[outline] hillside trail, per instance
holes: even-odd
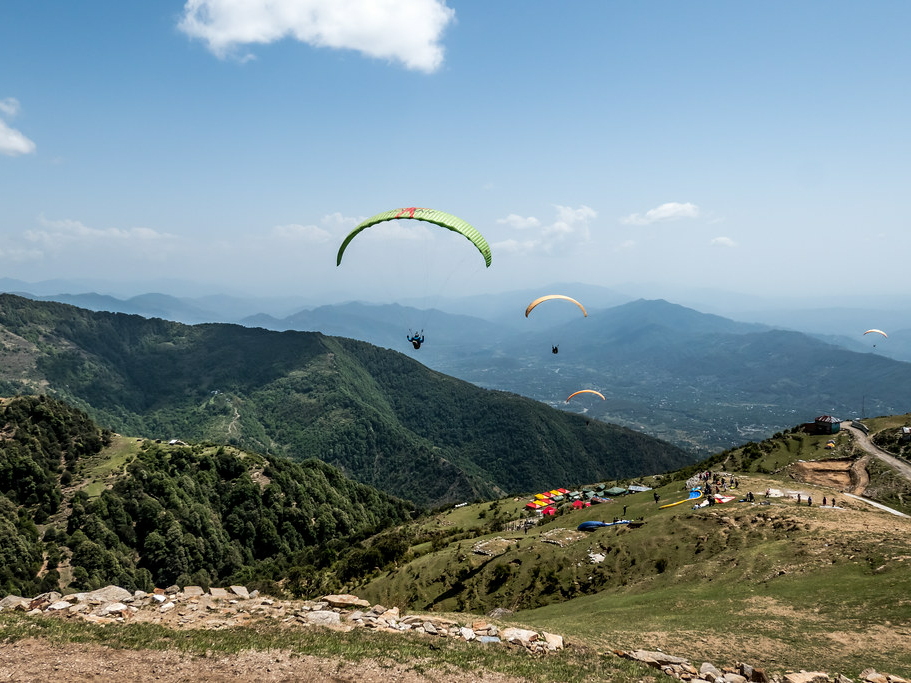
[[[856,444],[863,450],[869,454],[879,459],[897,471],[908,480],[911,481],[911,464],[885,451],[874,444],[867,434],[858,428],[843,422],[841,427],[847,430],[852,436]]]
[[[89,643],[68,643],[62,648],[42,639],[28,638],[0,647],[0,680],[36,683],[57,683],[61,681],[154,680],[160,683],[183,683],[187,681],[202,681],[224,683],[310,681],[324,681],[336,683],[521,683],[526,679],[494,672],[459,670],[452,666],[432,666],[366,659],[355,662],[339,657],[319,657],[281,651],[244,651],[232,654],[213,653],[202,656],[169,650],[115,649]]]

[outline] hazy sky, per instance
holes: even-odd
[[[621,2],[402,0],[83,0],[4,0],[0,5],[0,276],[32,281],[56,278],[90,278],[121,282],[168,278],[211,283],[213,291],[382,299],[424,289],[483,292],[575,280],[630,290],[630,283],[660,283],[671,300],[678,287],[715,287],[747,293],[828,296],[909,292],[911,232],[905,210],[911,186],[911,2],[899,1]],[[493,247],[490,269],[466,239],[408,221],[367,230],[352,244],[338,269],[334,258],[342,238],[359,220],[378,212],[409,205],[453,212],[479,229]]]

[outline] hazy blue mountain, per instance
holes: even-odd
[[[911,410],[911,365],[870,352],[852,352],[799,333],[738,322],[661,301],[639,300],[524,337],[517,336],[485,356],[484,361],[457,359],[436,365],[440,370],[487,387],[498,387],[612,422],[624,424],[671,441],[693,447],[723,448],[764,436],[824,413],[841,417],[858,416],[864,408],[868,414],[902,413]],[[593,388],[606,396],[606,402],[586,396],[566,407],[564,398],[579,388]],[[560,353],[550,354],[550,347],[559,340]]]
[[[0,366],[0,394],[48,393],[81,407],[105,426],[127,434],[214,441],[301,459],[317,456],[360,481],[419,503],[436,503],[552,487],[558,483],[611,479],[664,471],[693,462],[693,455],[675,446],[619,426],[584,419],[514,394],[487,390],[431,370],[407,356],[360,341],[313,332],[273,331],[226,324],[184,325],[155,318],[90,311],[54,302],[44,302],[0,294],[0,334],[5,360]]]

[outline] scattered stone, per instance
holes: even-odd
[[[175,608],[175,603],[170,601],[160,606],[159,612],[161,613],[165,613]]]
[[[545,631],[542,634],[549,651],[558,651],[564,649],[564,641],[562,636],[556,634],[552,634]]]
[[[180,592],[180,588],[176,585],[172,585],[165,589],[164,592],[167,595],[174,595]]]
[[[478,638],[478,642],[486,644],[498,643],[501,642],[500,638],[495,636],[481,636]]]
[[[321,610],[304,613],[304,618],[308,623],[322,625],[329,625],[340,624],[340,616],[337,612]]]
[[[823,672],[812,672],[800,671],[802,672],[789,673],[785,675],[783,679],[784,683],[829,683],[830,680],[828,675]],[[881,683],[886,683],[885,679]]]
[[[361,599],[356,596],[347,594],[341,595],[328,595],[322,597],[322,601],[326,602],[330,607],[348,609],[358,607],[370,607],[369,601]]]
[[[475,639],[475,635],[474,631],[470,628],[466,627],[460,627],[459,631],[461,636],[464,640],[469,642]]]
[[[162,594],[157,594],[152,595],[152,598],[153,602],[160,604],[166,602],[167,600],[166,596]]]
[[[85,600],[90,602],[95,601],[99,601],[99,603],[121,602],[125,599],[133,596],[130,592],[117,586],[110,585],[103,588],[93,591],[85,593]]]
[[[517,628],[505,628],[502,633],[502,638],[507,642],[517,642],[525,646],[538,640],[538,633],[534,631]]]
[[[225,588],[210,587],[209,592],[210,597],[217,599],[226,598],[229,596],[228,592]]]
[[[229,588],[236,596],[242,599],[249,599],[250,595],[246,587],[233,585]]]
[[[199,586],[185,586],[183,590],[184,597],[200,597],[205,595],[205,591]]]
[[[47,607],[47,611],[58,611],[68,609],[72,606],[70,602],[63,600],[59,600],[54,602]]]
[[[28,605],[31,601],[30,599],[19,596],[9,595],[0,600],[0,609],[15,609],[18,605],[23,604]]]
[[[121,602],[113,602],[106,605],[97,611],[98,616],[108,616],[115,615],[120,616],[128,609],[127,605]]]

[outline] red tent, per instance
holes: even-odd
[[[548,506],[539,511],[544,515],[547,515],[554,516],[556,512],[556,508],[552,506]]]
[[[572,503],[572,508],[576,509],[580,509],[583,507],[583,503],[581,500],[577,500]]]

